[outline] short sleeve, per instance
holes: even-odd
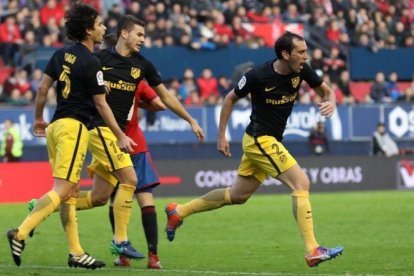
[[[323,81],[310,66],[306,63],[304,63],[303,68],[301,72],[301,77],[308,83],[311,88],[313,88],[317,87],[321,85]]]
[[[98,94],[104,94],[105,92],[105,84],[103,76],[103,73],[101,69],[101,64],[99,60],[100,59],[94,58],[88,63],[86,70],[86,87],[89,92],[93,95]]]
[[[58,51],[55,51],[54,53],[48,62],[44,71],[44,74],[48,75],[50,77],[54,80],[56,80],[57,79],[56,66],[55,67],[57,57],[58,55]]]
[[[255,79],[253,73],[254,70],[250,70],[241,78],[234,89],[235,94],[240,98],[244,97],[252,91],[254,80]]]
[[[151,87],[155,87],[162,83],[162,81],[161,77],[153,64],[149,61],[145,59],[145,76],[144,76],[146,80]]]

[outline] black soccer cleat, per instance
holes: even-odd
[[[12,255],[14,261],[17,266],[20,266],[21,262],[21,254],[23,251],[25,247],[25,243],[24,240],[18,240],[16,237],[17,232],[18,234],[18,229],[12,229],[7,232],[7,238],[8,238],[11,251]]]
[[[68,261],[68,266],[77,268],[78,267],[95,270],[94,269],[105,267],[103,266],[107,265],[102,261],[96,260],[96,259],[85,252],[83,255],[79,256],[74,256],[71,254],[69,254]]]

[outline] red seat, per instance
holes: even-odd
[[[0,67],[0,85],[3,85],[7,79],[12,73],[13,72],[13,68],[11,67]]]
[[[366,96],[370,94],[370,90],[372,85],[372,82],[366,82],[360,81],[356,82],[356,81],[350,83],[350,90],[352,95],[353,95],[357,102],[363,103],[366,102]]]
[[[401,93],[405,94],[405,93],[411,84],[410,82],[398,82],[398,86],[400,91],[401,91]]]

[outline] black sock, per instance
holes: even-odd
[[[110,197],[109,212],[109,219],[111,224],[112,232],[114,233],[115,228],[114,223],[114,216],[112,204],[117,190],[116,188],[113,193],[112,193]]]
[[[148,246],[148,251],[156,255],[157,255],[158,235],[157,217],[156,214],[155,206],[146,206],[142,208],[141,207],[142,220],[142,224],[144,229],[147,242]]]

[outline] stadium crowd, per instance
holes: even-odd
[[[123,14],[132,14],[146,22],[146,47],[186,47],[199,51],[207,50],[211,51],[225,47],[240,47],[256,49],[262,47],[269,47],[263,38],[252,31],[251,24],[258,23],[284,24],[297,23],[303,24],[305,37],[308,41],[310,64],[336,92],[338,104],[352,104],[358,102],[353,96],[350,87],[351,80],[346,61],[349,47],[367,47],[374,51],[379,49],[414,48],[414,0],[266,0],[262,1],[244,0],[169,0],[165,1],[149,0],[84,0],[83,2],[92,5],[104,16],[108,34],[115,32],[118,21]],[[68,43],[65,37],[64,22],[64,14],[72,2],[68,0],[0,0],[0,63],[2,70],[9,73],[5,79],[0,79],[0,104],[5,105],[23,106],[32,104],[43,72],[34,65],[36,50],[42,47],[60,47]],[[214,68],[207,68],[197,77],[189,67],[183,73],[181,79],[172,79],[167,82],[169,88],[185,105],[218,105],[233,85],[230,76],[214,76]],[[394,72],[387,76],[380,72],[371,86],[371,92],[361,102],[379,102],[414,101],[414,76],[411,84],[402,88],[398,86],[398,75]],[[298,99],[299,103],[311,103],[317,101],[317,95],[303,83]],[[48,104],[55,104],[53,93],[49,93],[50,97]]]

